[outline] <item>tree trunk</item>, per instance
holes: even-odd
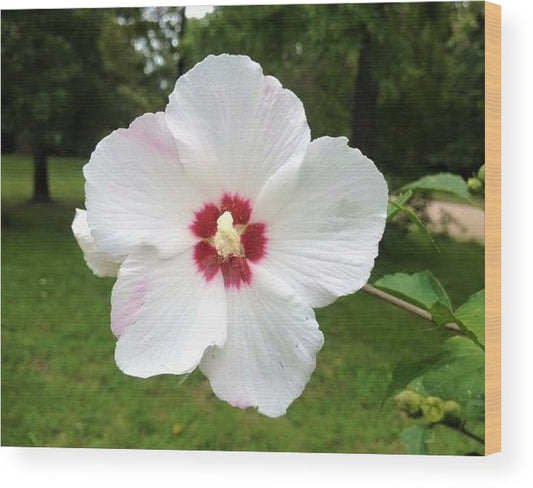
[[[48,156],[45,149],[37,149],[34,153],[34,176],[33,195],[32,202],[50,203],[51,200],[49,192],[48,175]]]
[[[352,110],[352,125],[350,142],[352,146],[359,148],[363,153],[371,158],[375,156],[377,137],[377,111],[378,89],[378,81],[375,76],[375,72],[373,46],[373,42],[369,32],[365,30],[360,49],[358,66],[356,78]]]

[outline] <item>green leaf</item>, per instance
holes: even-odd
[[[465,420],[484,420],[485,416],[485,404],[484,395],[481,395],[476,398],[471,398],[473,399],[467,401],[464,411],[464,416]]]
[[[413,193],[412,190],[408,190],[400,193],[394,200],[389,199],[387,211],[387,220],[391,220],[401,209],[397,206],[403,207],[411,197]]]
[[[467,326],[459,317],[456,313],[452,312],[452,310],[440,302],[436,302],[429,310],[433,321],[440,326],[444,326],[447,324],[452,323],[456,324],[463,334],[484,351],[485,349],[484,343],[480,341],[476,333]],[[472,314],[472,324],[474,321],[474,310],[478,304],[478,299],[475,299],[475,303],[471,306],[467,306],[466,312]],[[466,314],[463,309],[463,314]],[[483,319],[484,317],[484,311],[483,313]]]
[[[437,354],[424,357],[420,359],[412,361],[402,361],[395,366],[392,373],[392,378],[388,386],[382,401],[381,409],[386,399],[399,390],[403,389],[415,378],[419,376],[436,364],[440,358],[440,354]]]
[[[483,343],[485,342],[485,291],[484,289],[474,294],[462,305],[455,311],[455,315],[464,325],[467,328],[476,335],[479,341]]]
[[[484,419],[485,403],[484,395],[485,389],[485,362],[484,347],[480,340],[484,340],[484,308],[485,298],[484,289],[472,295],[461,307],[454,312],[440,300],[436,302],[429,308],[433,321],[438,325],[442,326],[448,323],[456,323],[465,335],[452,337],[444,343],[442,355],[434,360],[433,364],[418,364],[420,375],[401,387],[408,387],[424,394],[437,396],[446,400],[454,399],[463,406],[464,420],[475,419],[480,420]],[[398,371],[393,371],[393,381],[398,382],[408,377],[412,370],[405,366],[398,365]]]
[[[438,281],[429,270],[412,274],[402,273],[398,273],[390,275],[386,275],[376,281],[373,285],[378,288],[424,309],[428,311],[436,302],[441,302],[451,309],[451,302],[449,297],[439,281]]]
[[[432,233],[428,227],[422,222],[412,209],[404,205],[400,205],[397,201],[389,201],[389,205],[396,209],[405,213],[409,218],[422,232],[430,241],[436,250],[440,252],[440,250],[434,238]]]
[[[435,302],[429,309],[433,322],[438,326],[442,327],[450,323],[456,323],[456,319],[451,309],[446,305],[441,302]]]
[[[400,443],[406,448],[407,454],[428,454],[428,449],[427,445],[432,439],[432,432],[429,427],[417,424],[405,428],[400,434],[399,439]]]
[[[461,176],[448,173],[441,173],[434,175],[427,175],[402,187],[401,191],[405,191],[409,190],[416,191],[434,191],[443,192],[454,195],[468,202],[471,202],[471,196],[466,182]]]
[[[434,323],[441,327],[451,323],[455,323],[464,335],[484,351],[484,290],[472,295],[454,314],[449,297],[439,281],[427,270],[410,275],[405,273],[398,273],[391,275],[386,275],[376,281],[374,286],[423,309],[429,312]]]
[[[446,400],[453,399],[465,406],[465,419],[472,418],[480,418],[484,413],[484,404],[485,380],[484,376],[485,366],[485,355],[478,347],[465,337],[456,336],[447,340],[444,345],[444,353],[441,360],[436,363],[434,367],[424,373],[420,378],[425,392],[430,395],[438,396]]]

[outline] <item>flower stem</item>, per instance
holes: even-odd
[[[405,310],[426,320],[434,323],[431,314],[425,310],[387,293],[372,286],[372,285],[367,284],[361,289],[365,292],[375,296],[387,302]],[[457,334],[462,334],[462,332],[456,324],[448,323],[443,327]]]
[[[476,441],[483,445],[485,445],[485,440],[481,437],[474,433],[469,431],[465,428],[463,424],[459,426],[454,426],[446,423],[442,424],[444,425],[458,432],[459,432]]]

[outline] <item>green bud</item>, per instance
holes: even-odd
[[[444,418],[446,422],[451,425],[460,425],[461,421],[461,406],[456,402],[452,400],[447,400],[444,405]]]
[[[402,391],[395,396],[395,400],[397,405],[400,409],[405,411],[408,415],[413,416],[420,415],[421,412],[422,398],[419,394],[412,390],[407,389]]]
[[[431,423],[437,423],[441,421],[444,417],[444,402],[441,398],[433,396],[428,396],[423,402],[421,407],[424,419]]]
[[[485,182],[485,165],[482,165],[479,170],[477,176],[480,181]]]
[[[471,193],[479,193],[483,188],[483,183],[476,177],[472,177],[470,178],[469,178],[467,183],[469,189]]]

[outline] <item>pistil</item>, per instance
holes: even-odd
[[[213,243],[219,256],[223,259],[226,259],[232,256],[239,257],[243,257],[244,255],[240,240],[240,233],[235,228],[233,224],[233,217],[230,211],[224,211],[217,220],[217,231],[214,237]]]

